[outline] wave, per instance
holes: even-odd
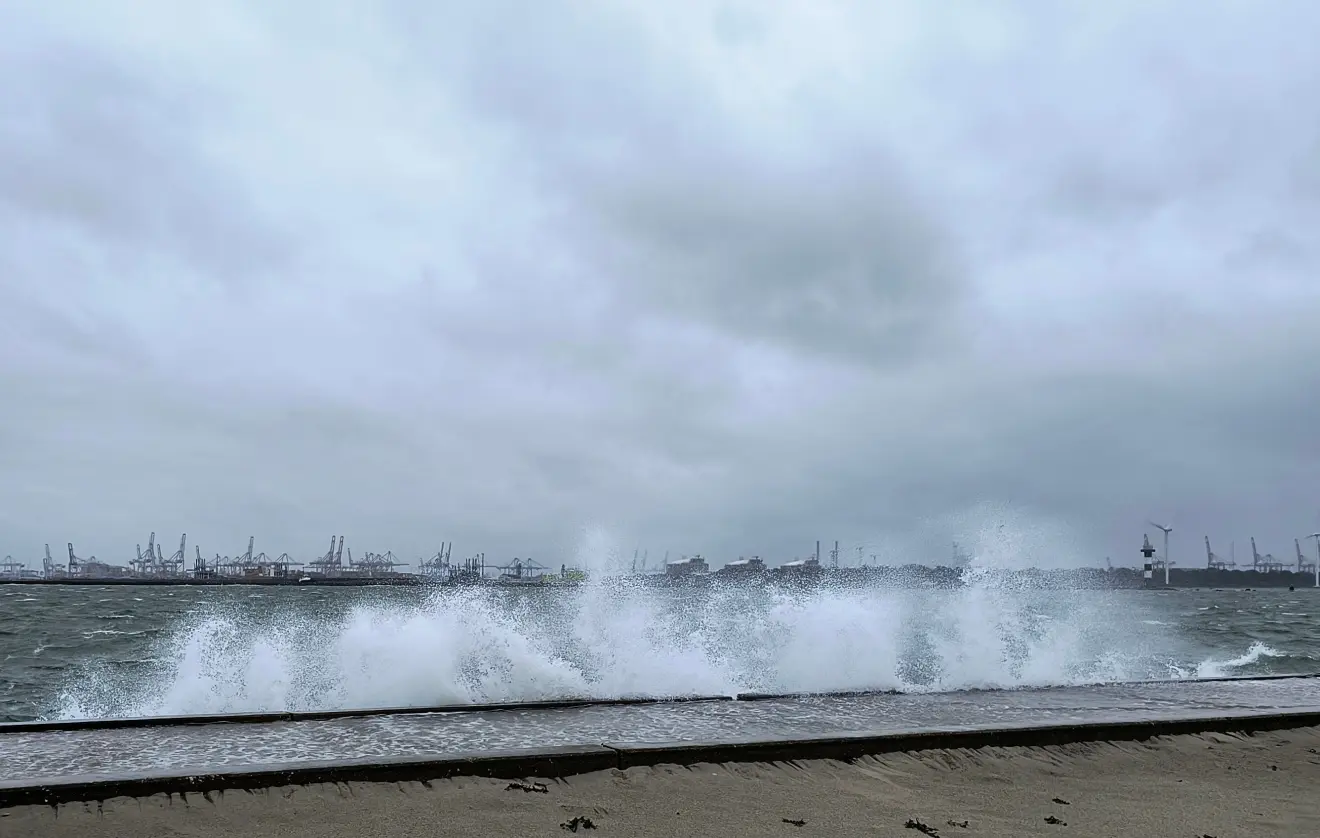
[[[1073,685],[1173,677],[1217,677],[1276,653],[1261,645],[1232,660],[1198,660],[1183,652],[1176,629],[1163,623],[1157,600],[1119,592],[1032,590],[1013,587],[987,572],[962,589],[939,591],[878,590],[773,592],[730,585],[689,593],[602,582],[575,589],[516,592],[498,589],[437,590],[409,603],[375,598],[334,613],[313,613],[293,598],[232,602],[183,619],[143,652],[141,665],[131,670],[85,667],[66,683],[50,716],[72,718],[388,707],[550,699],[886,689],[912,692]]]
[[[1267,659],[1281,659],[1289,656],[1257,641],[1251,645],[1247,652],[1237,657],[1226,660],[1208,659],[1197,664],[1192,677],[1201,679],[1230,677],[1241,674],[1241,670],[1258,665]]]

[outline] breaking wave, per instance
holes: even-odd
[[[1243,670],[1255,667],[1268,659],[1284,658],[1288,656],[1263,643],[1256,642],[1243,655],[1226,660],[1208,659],[1198,663],[1190,677],[1203,679],[1231,677],[1241,674]],[[1188,673],[1179,669],[1176,674],[1181,677],[1189,677]]]
[[[965,587],[940,591],[868,590],[777,592],[731,585],[687,592],[603,582],[574,589],[514,591],[503,589],[437,590],[405,601],[383,596],[356,598],[356,605],[331,613],[309,613],[290,596],[212,607],[163,633],[146,661],[129,670],[84,669],[66,685],[51,716],[71,718],[411,706],[578,697],[598,698],[870,689],[929,691],[1087,684],[1119,680],[1222,675],[1274,653],[1263,645],[1232,661],[1201,660],[1181,646],[1174,629],[1161,627],[1154,600],[1120,592],[1021,590],[1002,583],[994,573],[979,573]]]

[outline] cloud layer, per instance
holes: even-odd
[[[1307,102],[1320,80],[1314,5],[1159,2],[1058,5],[886,3],[513,4],[152,2],[113,14],[92,3],[12,3],[0,15],[0,524],[0,551],[35,564],[46,541],[122,562],[151,529],[168,541],[185,529],[205,554],[241,552],[250,533],[266,551],[313,555],[332,531],[357,547],[417,557],[453,539],[456,553],[569,558],[600,529],[621,549],[791,558],[833,538],[890,560],[942,558],[951,540],[989,544],[1011,527],[1018,560],[1050,565],[1132,562],[1147,517],[1173,522],[1183,564],[1199,564],[1201,535],[1291,555],[1291,538],[1320,529],[1320,238],[1320,119]]]

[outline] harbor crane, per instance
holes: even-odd
[[[395,573],[395,568],[408,566],[407,564],[397,561],[397,557],[390,550],[382,554],[368,551],[362,559],[355,563],[350,559],[350,567],[357,573],[373,577],[381,575],[387,575]]]
[[[1268,553],[1263,555],[1258,552],[1257,546],[1253,535],[1250,540],[1253,556],[1253,569],[1259,572],[1271,573],[1283,571],[1285,566],[1283,562],[1278,561],[1272,554]]]
[[[1224,570],[1236,567],[1236,562],[1231,558],[1227,561],[1222,560],[1212,549],[1210,539],[1206,535],[1205,540],[1207,559],[1207,568],[1211,570]]]
[[[1314,571],[1314,564],[1306,560],[1300,544],[1300,539],[1294,539],[1296,554],[1296,572],[1300,574]]]
[[[169,567],[168,572],[172,575],[181,575],[186,561],[186,533],[182,533],[178,550],[169,558]]]
[[[60,572],[61,567],[55,563],[52,556],[49,543],[46,543],[44,552],[43,565],[43,577],[47,579],[53,578]]]
[[[154,531],[150,533],[146,552],[144,553],[140,544],[136,544],[136,559],[130,563],[139,575],[153,575],[162,572],[161,563],[158,557]]]
[[[332,535],[330,541],[329,549],[326,554],[308,563],[308,567],[313,571],[318,572],[326,576],[339,576],[338,572],[342,567],[342,558],[344,537]],[[335,545],[338,540],[338,546]]]
[[[429,559],[419,562],[419,571],[423,576],[447,577],[451,575],[451,569],[450,559],[452,552],[452,542],[442,542],[439,551]]]

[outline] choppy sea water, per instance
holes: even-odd
[[[0,721],[405,706],[559,698],[892,689],[929,697],[979,689],[1089,685],[1119,681],[1320,672],[1320,590],[1059,591],[1010,588],[988,573],[966,588],[938,591],[872,590],[773,593],[759,588],[733,587],[684,592],[600,584],[573,590],[250,588],[0,586]]]

